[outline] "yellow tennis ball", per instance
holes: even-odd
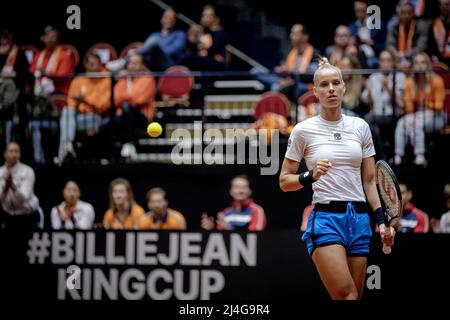
[[[148,135],[152,137],[156,137],[160,136],[162,132],[162,128],[160,124],[157,122],[153,122],[148,125],[147,130]]]

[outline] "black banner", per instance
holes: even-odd
[[[11,299],[31,298],[35,300],[56,301],[88,300],[92,301],[121,300],[239,300],[247,301],[268,300],[308,300],[325,301],[329,299],[298,232],[291,230],[279,230],[258,233],[158,232],[106,232],[102,231],[78,232],[46,232],[30,234],[2,234],[1,239],[2,270],[1,274],[2,290]],[[368,259],[367,278],[364,299],[370,300],[393,298],[440,298],[440,293],[450,285],[450,279],[445,276],[450,268],[450,261],[444,256],[450,244],[450,235],[398,235],[393,253],[388,256],[382,255],[378,237],[373,237],[372,252]]]

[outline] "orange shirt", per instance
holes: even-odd
[[[149,212],[142,218],[139,224],[139,228],[145,230],[151,229],[154,230],[186,230],[186,221],[183,215],[178,211],[168,208],[167,211],[167,215],[161,220],[156,220],[153,213]]]
[[[438,111],[443,109],[445,97],[445,88],[443,80],[439,75],[432,75],[431,86],[429,92],[427,93],[422,90],[417,90],[414,95],[414,81],[413,77],[408,77],[405,84],[404,97],[406,108],[406,112],[409,113],[414,112],[418,107],[423,107],[424,101],[427,108]]]
[[[106,229],[116,229],[118,230],[123,229],[128,230],[139,229],[139,222],[145,214],[145,212],[142,207],[136,204],[133,204],[130,214],[126,215],[124,219],[120,219],[113,213],[111,209],[108,209],[104,215],[103,224]]]
[[[99,114],[104,114],[109,108],[111,104],[111,78],[97,78],[75,77],[71,83],[68,95],[68,106],[73,108],[77,107],[78,102],[73,97],[82,96],[89,104],[81,103],[78,106],[77,111],[81,113],[86,113],[91,112]],[[95,105],[95,110],[90,106],[87,104]]]
[[[142,112],[150,122],[153,119],[155,111],[155,99],[156,87],[154,78],[151,76],[140,76],[135,78],[127,77],[123,78],[118,81],[114,88],[114,98],[117,109],[118,107],[119,109],[122,103],[127,102],[134,106],[140,106]]]

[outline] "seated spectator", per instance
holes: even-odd
[[[20,147],[15,141],[8,144],[4,153],[5,163],[0,169],[0,201],[3,212],[1,219],[3,227],[8,230],[37,230],[43,228],[43,215],[40,207],[38,198],[34,195],[35,174],[32,168],[20,162],[21,154]]]
[[[1,139],[7,143],[11,142],[12,137],[13,118],[16,113],[16,103],[19,93],[16,87],[14,80],[10,78],[0,76],[0,137],[5,139]]]
[[[105,229],[122,230],[120,229],[128,230],[139,229],[139,225],[140,219],[144,216],[145,212],[144,209],[135,202],[133,192],[130,184],[128,180],[121,178],[117,178],[110,183],[109,190],[110,207],[106,212],[103,219],[103,225]]]
[[[109,121],[109,111],[111,103],[111,80],[102,65],[100,57],[94,53],[89,53],[84,60],[84,65],[87,73],[91,73],[92,77],[86,76],[76,76],[71,83],[68,94],[67,105],[63,110],[60,119],[60,143],[58,155],[58,163],[62,163],[68,154],[75,156],[73,142],[75,138],[76,132],[84,132],[89,135],[97,134]]]
[[[216,217],[216,221],[214,221],[214,217],[209,217],[205,212],[202,216],[201,221],[201,227],[206,230],[211,230],[215,229],[220,230],[241,230],[258,231],[266,229],[266,216],[263,208],[254,202],[251,197],[252,191],[249,178],[244,175],[238,175],[231,180],[230,194],[233,200],[231,206],[218,213]]]
[[[227,66],[225,46],[226,44],[225,33],[220,23],[220,19],[217,15],[216,10],[212,5],[206,5],[203,9],[200,23],[203,31],[200,34],[195,30],[199,27],[194,27],[193,31],[188,31],[189,39],[191,43],[187,49],[192,48],[192,44],[196,45],[197,51],[185,53],[180,63],[184,65],[190,69],[196,71],[216,71],[225,70]]]
[[[24,96],[26,85],[31,81],[28,73],[29,65],[24,52],[14,43],[13,34],[10,30],[3,30],[0,36],[0,79],[2,88],[0,90],[0,120],[4,127],[0,127],[0,132],[3,132],[6,144],[22,136],[23,127],[22,122],[23,118],[22,113],[23,99],[19,99],[19,92]],[[16,106],[20,103],[20,107]]]
[[[443,194],[443,198],[446,205],[446,207],[448,211],[447,212],[442,214],[440,218],[441,219],[431,218],[430,220],[430,224],[431,228],[434,233],[450,233],[450,183],[447,183],[444,187]]]
[[[325,56],[327,57],[331,64],[335,65],[342,69],[343,65],[343,58],[349,56],[356,55],[360,63],[363,67],[367,67],[367,61],[366,52],[362,51],[355,45],[351,35],[350,29],[347,26],[341,25],[335,29],[334,45],[328,46],[325,50]]]
[[[118,109],[117,120],[119,127],[119,132],[120,140],[123,145],[121,152],[122,157],[130,157],[136,153],[135,145],[136,139],[136,128],[145,128],[147,122],[151,122],[154,116],[156,107],[155,102],[156,85],[153,77],[145,65],[143,59],[142,55],[135,54],[130,56],[127,66],[127,70],[123,77],[117,83],[114,88],[114,95],[116,107]]]
[[[31,110],[28,110],[30,120],[28,127],[32,134],[34,161],[41,164],[46,163],[46,156],[43,149],[41,141],[41,129],[52,130],[56,132],[58,125],[59,113],[54,103],[51,102],[50,96],[56,94],[65,94],[66,96],[70,82],[69,76],[74,72],[75,66],[75,60],[74,53],[68,48],[59,45],[59,31],[51,26],[49,26],[44,29],[44,34],[41,38],[45,46],[43,50],[36,54],[30,68],[30,73],[34,74],[35,79],[34,94]]]
[[[439,60],[443,62],[450,67],[450,0],[439,0],[440,6],[440,12],[439,16],[434,19],[432,23],[431,34],[430,33],[429,38],[430,46],[429,44],[430,51],[432,55],[433,60]]]
[[[345,83],[346,88],[345,93],[343,100],[343,108],[350,110],[355,113],[362,115],[365,111],[362,105],[361,100],[361,95],[363,87],[363,83],[364,79],[361,74],[356,74],[355,71],[357,72],[361,67],[358,58],[354,55],[350,55],[344,57],[341,61],[342,65],[343,79]]]
[[[91,204],[85,202],[80,200],[80,189],[76,182],[72,181],[68,181],[65,185],[63,192],[64,201],[60,204],[52,208],[51,213],[51,223],[53,229],[91,229],[93,226],[95,215],[94,209]]]
[[[350,23],[348,27],[349,27],[352,35],[360,45],[369,46],[377,55],[384,49],[386,40],[386,27],[384,21],[380,21],[380,28],[375,28],[369,29],[367,26],[367,11],[368,5],[366,0],[354,0],[354,12],[356,19],[354,22]],[[377,63],[376,58],[374,55],[374,62]]]
[[[406,183],[400,183],[400,187],[402,198],[403,214],[400,220],[400,227],[398,231],[404,233],[427,233],[429,230],[429,221],[428,214],[421,210],[415,207],[411,202],[413,195],[413,193]]]
[[[186,36],[185,32],[179,30],[175,30],[176,22],[177,22],[176,13],[172,8],[169,8],[164,11],[160,21],[161,25],[161,31],[157,32],[151,33],[144,43],[143,46],[137,49],[136,53],[144,56],[144,58],[151,70],[158,71],[164,70],[178,63],[186,46]]]
[[[151,188],[146,195],[147,204],[150,211],[142,218],[139,224],[141,229],[146,230],[148,229],[153,230],[186,230],[186,221],[183,215],[178,211],[168,207],[168,201],[166,191],[161,188]]]
[[[441,216],[439,225],[440,233],[450,233],[450,184],[448,183],[447,183],[444,188],[443,195],[448,211]]]
[[[34,74],[36,79],[35,88],[35,94],[52,94],[56,92],[66,94],[71,80],[67,77],[75,71],[75,57],[73,52],[68,48],[59,45],[60,35],[59,31],[55,28],[51,26],[47,26],[41,39],[45,46],[43,50],[36,54],[30,67],[30,73]]]
[[[313,85],[307,85],[312,82],[312,76],[317,68],[317,62],[319,57],[319,53],[309,42],[309,33],[302,24],[294,24],[291,29],[290,38],[292,48],[284,61],[278,66],[274,68],[274,72],[279,74],[262,74],[257,68],[251,71],[257,75],[258,80],[269,86],[271,91],[281,91],[291,100],[295,100],[301,95],[311,89]],[[300,81],[296,84],[293,77],[293,73],[297,73]]]
[[[377,155],[382,159],[385,152],[382,141],[391,142],[394,134],[395,125],[398,119],[404,112],[404,102],[403,97],[406,77],[404,73],[400,72],[396,72],[394,77],[395,64],[395,57],[392,52],[385,50],[381,52],[379,59],[379,65],[380,71],[371,74],[366,82],[366,86],[361,96],[361,100],[370,107],[370,112],[366,114],[365,119],[368,123],[371,129]],[[394,86],[393,80],[395,79],[395,111],[394,108],[394,101],[392,101]]]
[[[424,21],[415,18],[414,13],[414,8],[412,4],[407,2],[401,4],[400,9],[400,20],[394,24],[388,32],[386,44],[386,49],[394,52],[399,62],[399,67],[405,70],[410,67],[410,62],[415,55],[426,50],[427,49],[428,33],[428,24]]]
[[[178,64],[182,56],[186,46],[186,36],[185,32],[175,29],[177,20],[176,13],[173,8],[169,8],[164,11],[160,21],[161,27],[161,31],[151,33],[140,48],[136,49],[133,53],[139,54],[143,56],[146,63],[152,71],[162,71],[174,65]],[[121,69],[126,65],[128,58],[124,58],[109,62],[106,67],[112,71],[117,71]]]
[[[445,123],[445,116],[443,110],[445,95],[445,89],[443,79],[432,71],[431,61],[429,57],[426,53],[418,53],[413,60],[413,75],[407,78],[405,86],[404,98],[406,109],[406,115],[400,118],[396,126],[395,135],[395,163],[400,164],[405,153],[406,144],[408,139],[414,148],[415,160],[415,165],[426,165],[425,150],[426,152],[425,139],[425,133],[437,131],[443,128]]]

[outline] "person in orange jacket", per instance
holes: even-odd
[[[136,138],[135,134],[138,127],[145,122],[151,122],[155,113],[155,100],[156,86],[155,81],[144,63],[143,56],[138,54],[134,54],[129,57],[126,71],[123,78],[118,81],[114,88],[114,101],[117,109],[116,118],[119,128],[120,140],[122,144],[121,156],[127,157],[132,156],[136,151],[134,144]]]

